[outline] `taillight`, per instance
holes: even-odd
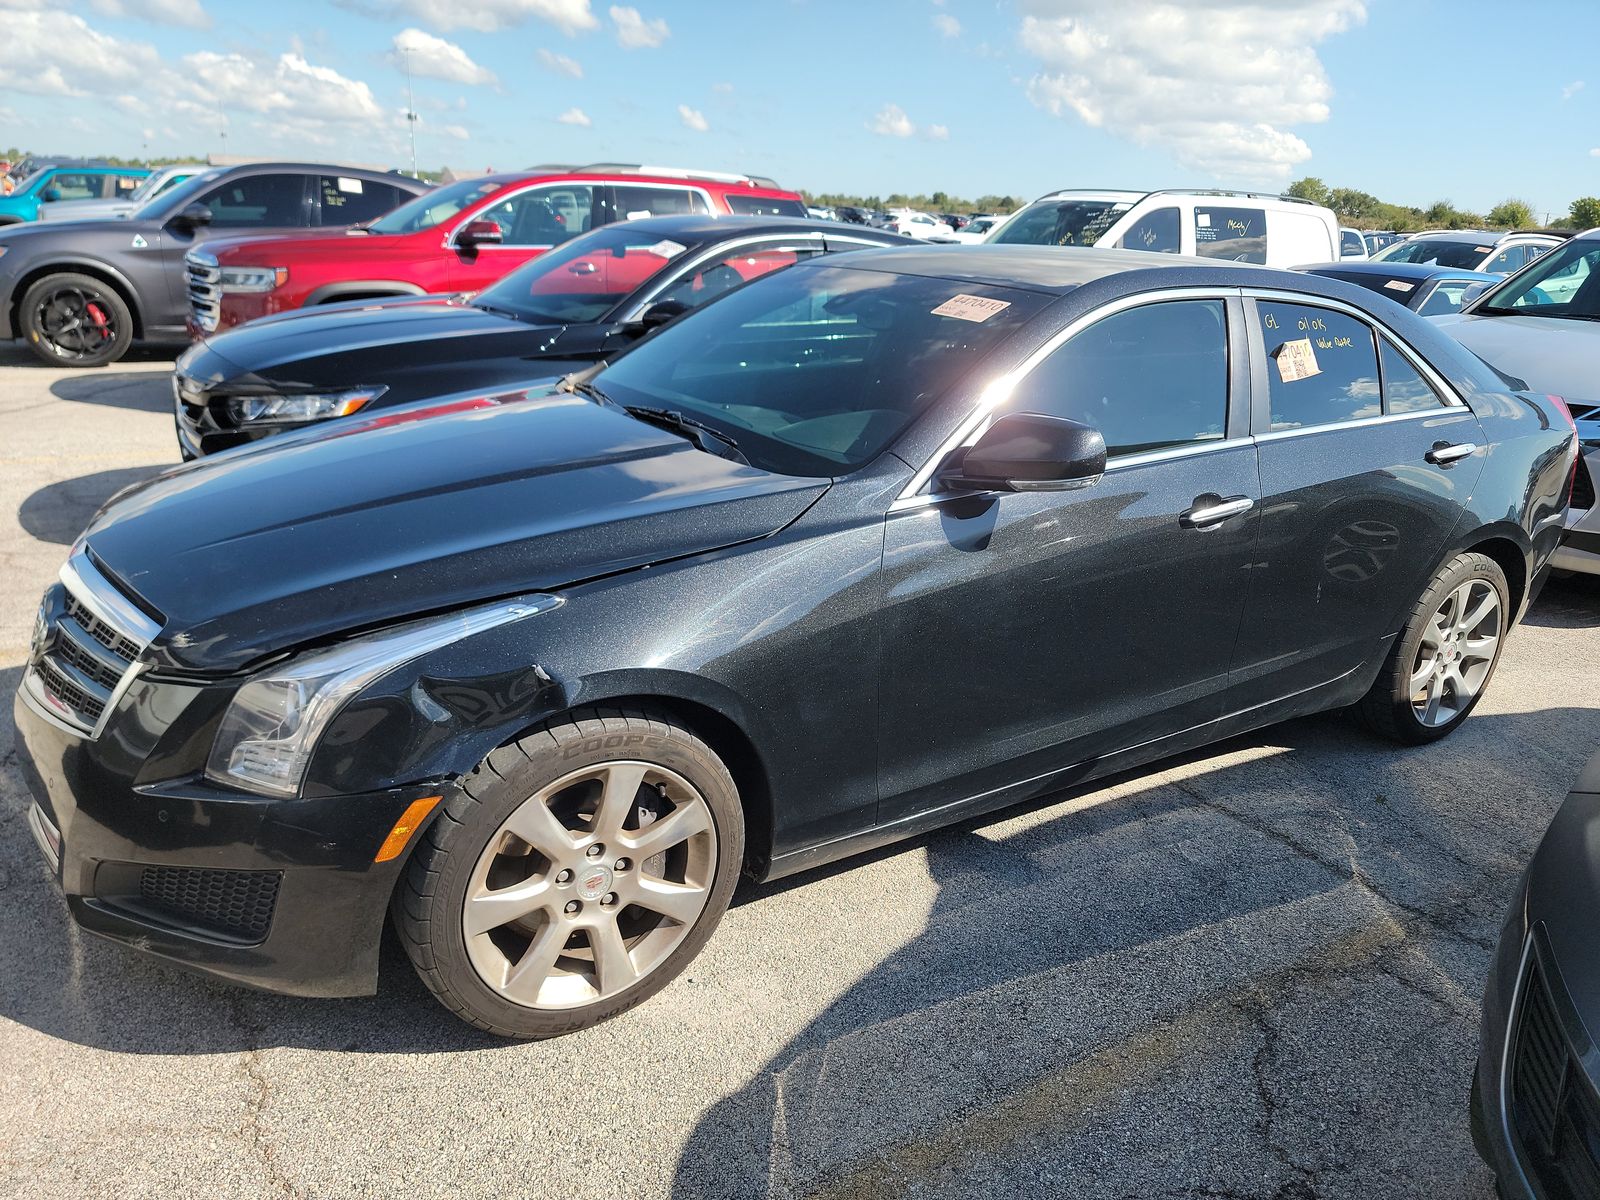
[[[1581,455],[1581,449],[1575,420],[1569,407],[1563,397],[1553,394],[1545,394],[1547,398],[1566,421],[1572,434],[1573,459],[1569,475],[1566,499],[1566,507],[1571,507]]]

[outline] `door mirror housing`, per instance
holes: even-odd
[[[61,193],[59,189],[55,187],[50,187],[41,192],[41,199],[47,202],[56,202],[61,200]]]
[[[691,306],[682,301],[669,299],[656,302],[645,309],[632,325],[641,334],[649,333],[673,320],[684,313],[690,310]]]
[[[461,249],[472,249],[482,245],[500,245],[503,241],[504,233],[500,226],[494,221],[482,219],[467,222],[457,234],[456,243]]]
[[[1469,284],[1463,291],[1460,298],[1459,308],[1463,309],[1486,293],[1494,285],[1486,281],[1480,281]]]
[[[209,207],[198,201],[185,206],[172,220],[172,225],[179,229],[189,231],[212,224],[213,214]]]
[[[1069,419],[1034,413],[1013,413],[998,418],[971,447],[955,452],[940,474],[943,485],[982,490],[1035,491],[1069,490],[1093,485],[1104,473],[1107,454],[1103,437],[1099,430]]]

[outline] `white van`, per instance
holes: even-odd
[[[1110,247],[1211,258],[1282,267],[1336,260],[1340,257],[1340,233],[1336,215],[1329,209],[1292,197],[1249,192],[1164,190],[1155,192],[1068,190],[1048,194],[1013,214],[986,239],[988,243]]]

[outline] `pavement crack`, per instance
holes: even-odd
[[[1268,997],[1252,992],[1236,1001],[1235,1008],[1253,1024],[1261,1040],[1251,1062],[1252,1081],[1261,1113],[1255,1124],[1262,1148],[1290,1175],[1270,1193],[1271,1200],[1312,1200],[1319,1195],[1317,1187],[1320,1181],[1314,1169],[1298,1163],[1275,1133],[1279,1101],[1272,1086],[1272,1070],[1279,1056],[1281,1029],[1271,1018]]]
[[[277,1195],[295,1200],[303,1200],[304,1192],[294,1184],[278,1161],[276,1149],[267,1135],[264,1113],[272,1098],[272,1086],[264,1071],[260,1043],[261,1027],[247,1013],[243,994],[231,989],[227,999],[227,1014],[247,1040],[247,1046],[240,1056],[239,1068],[248,1089],[245,1101],[245,1119],[238,1132],[261,1165],[264,1183]]]

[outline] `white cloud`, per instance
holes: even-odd
[[[939,141],[947,141],[949,137],[949,131],[947,126],[939,124],[932,124],[927,128],[926,135],[929,139]]]
[[[576,78],[582,78],[584,73],[581,64],[571,57],[556,53],[542,48],[537,51],[537,55],[542,64],[554,72]]]
[[[952,15],[945,13],[940,13],[932,16],[932,22],[936,30],[943,36],[947,38],[954,38],[959,37],[962,31],[962,26],[959,20]]]
[[[297,53],[284,53],[269,65],[240,55],[201,51],[183,58],[187,76],[195,82],[192,99],[216,109],[236,109],[318,123],[369,123],[383,119],[383,113],[367,83],[343,76],[333,69],[314,65]]]
[[[147,79],[161,68],[160,57],[151,45],[122,40],[93,30],[81,17],[61,12],[18,11],[15,2],[6,4],[17,14],[4,21],[6,52],[0,59],[0,88],[43,96],[79,96],[93,94],[111,94],[140,89]]]
[[[440,130],[444,135],[460,141],[465,141],[470,139],[470,133],[466,128],[458,124],[450,124],[442,127]]]
[[[581,108],[573,107],[559,115],[556,119],[559,123],[586,128],[592,127],[592,120]]]
[[[1585,82],[1581,80],[1576,80],[1562,87],[1561,94],[1563,100],[1569,100],[1585,87]]]
[[[1074,114],[1083,122],[1139,144],[1164,149],[1184,165],[1220,177],[1281,180],[1312,154],[1307,143],[1284,126],[1327,121],[1332,89],[1315,48],[1319,42],[1365,20],[1364,0],[1305,0],[1289,6],[1270,6],[1251,0],[1192,0],[1185,4],[1133,5],[1124,0],[1024,0],[1021,47],[1040,61],[1042,68],[1026,85],[1031,101],[1056,115]]]
[[[474,62],[460,46],[415,28],[407,28],[394,37],[391,59],[404,70],[409,57],[409,68],[415,75],[469,85],[497,83],[496,74]]]
[[[364,6],[380,15],[401,12],[408,13],[423,23],[442,29],[468,28],[482,32],[494,32],[519,26],[530,20],[537,20],[552,25],[569,35],[598,28],[599,22],[590,9],[590,0],[388,0],[388,3]]]
[[[1589,153],[1590,157],[1600,158],[1600,147],[1590,149]]]
[[[644,19],[636,8],[631,7],[611,6],[609,14],[616,27],[617,42],[625,48],[631,49],[659,47],[671,34],[665,19]]]
[[[144,20],[199,29],[211,28],[212,19],[198,0],[92,0],[92,6],[96,11],[108,16]]]
[[[687,127],[697,132],[707,132],[709,128],[708,122],[702,112],[683,104],[678,104],[678,112],[682,123]]]
[[[915,126],[906,113],[900,106],[891,103],[884,106],[874,117],[867,127],[878,135],[906,138],[913,136],[915,132]]]

